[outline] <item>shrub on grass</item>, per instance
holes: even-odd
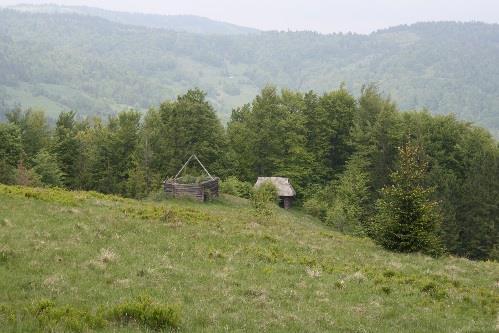
[[[441,287],[434,282],[432,281],[425,283],[421,288],[421,292],[426,294],[436,299],[442,299],[446,297],[447,296],[446,292],[441,289]]]
[[[258,188],[254,190],[251,196],[251,203],[258,217],[266,218],[270,218],[273,214],[274,207],[276,206],[278,198],[278,194],[277,190],[273,184],[269,182],[264,183]]]
[[[110,312],[109,316],[112,319],[126,323],[131,322],[135,322],[139,324],[155,330],[160,330],[168,328],[178,328],[180,325],[180,311],[175,307],[155,302],[148,296],[140,296],[135,300],[122,303],[114,307]]]
[[[249,199],[253,191],[252,186],[249,182],[240,181],[237,177],[231,176],[221,182],[221,192],[227,194],[233,195],[239,197]]]
[[[163,188],[155,190],[151,192],[150,192],[146,198],[146,200],[151,201],[158,202],[163,201],[167,198],[166,193],[165,193]]]
[[[325,220],[327,213],[328,207],[327,203],[323,200],[319,200],[318,198],[312,197],[304,202],[304,208],[307,213],[320,219],[323,221]]]
[[[38,321],[44,331],[57,331],[57,327],[62,327],[64,331],[81,332],[90,329],[97,329],[105,326],[105,320],[99,315],[94,315],[85,310],[68,305],[62,306],[57,306],[53,301],[47,300],[42,300],[32,305],[31,312]]]

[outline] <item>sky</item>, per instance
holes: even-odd
[[[163,14],[168,15],[187,14],[203,16],[216,20],[223,21],[264,30],[311,30],[323,33],[344,32],[369,33],[373,31],[401,24],[408,24],[424,21],[479,21],[491,23],[499,23],[499,0],[342,0],[186,0],[164,1],[141,0],[0,0],[0,6],[7,6],[22,3],[41,4],[49,2],[64,5],[83,5],[121,11]]]

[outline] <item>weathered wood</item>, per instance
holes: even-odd
[[[164,190],[167,194],[171,194],[173,197],[191,197],[200,201],[205,201],[211,197],[218,197],[219,193],[219,177],[199,183],[193,184],[180,184],[173,180],[164,182]]]

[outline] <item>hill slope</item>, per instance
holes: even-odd
[[[60,109],[74,109],[83,114],[108,113],[128,106],[144,109],[174,97],[192,87],[198,87],[206,91],[210,100],[223,116],[227,117],[233,107],[249,102],[263,86],[270,83],[293,89],[323,91],[338,87],[342,81],[355,93],[359,92],[362,85],[369,82],[378,82],[382,90],[391,95],[403,109],[428,107],[432,113],[454,113],[462,119],[473,121],[492,130],[497,134],[499,127],[499,58],[499,25],[475,23],[426,23],[397,27],[366,35],[337,34],[325,35],[309,32],[268,32],[257,34],[221,36],[183,33],[118,24],[98,17],[72,14],[36,14],[2,9],[0,15],[0,95],[0,104],[5,109],[17,103],[29,106],[41,106],[56,114]]]
[[[257,223],[245,201],[229,197],[205,205],[183,201],[141,202],[87,192],[73,192],[0,186],[0,326],[7,331],[60,331],[93,329],[99,331],[127,332],[141,329],[133,320],[118,320],[107,312],[124,309],[115,305],[145,294],[150,295],[159,303],[179,310],[181,318],[180,330],[185,332],[256,331],[290,332],[319,331],[349,332],[358,331],[381,332],[454,332],[458,331],[491,332],[496,326],[498,264],[451,258],[433,259],[418,255],[402,255],[384,252],[367,240],[344,236],[299,213],[279,210],[272,221]],[[151,319],[143,324],[159,323]]]
[[[99,17],[113,22],[125,24],[153,28],[157,28],[183,32],[210,34],[233,35],[243,34],[258,33],[257,29],[250,28],[213,20],[203,17],[192,15],[163,15],[135,13],[113,11],[84,6],[64,6],[48,4],[44,5],[30,5],[26,4],[7,7],[21,12],[36,13],[59,14],[75,14]]]

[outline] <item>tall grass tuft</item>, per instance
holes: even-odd
[[[175,307],[155,302],[148,296],[140,296],[136,299],[131,301],[127,301],[116,306],[110,311],[110,318],[126,323],[131,322],[135,322],[140,325],[142,325],[154,330],[161,330],[169,328],[177,328],[180,326],[181,318],[179,309]]]

